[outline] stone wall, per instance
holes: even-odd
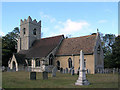
[[[32,22],[32,20],[30,16],[29,16],[27,20],[25,18],[23,22],[23,20],[21,20],[20,27],[20,36],[18,40],[18,48],[17,52],[19,52],[21,50],[28,50],[32,45],[34,41],[41,38],[41,21],[37,22],[35,18]],[[36,35],[33,34],[33,30],[36,29]],[[24,28],[25,30],[25,35],[24,32]]]
[[[98,32],[97,34],[96,41],[94,50],[95,62],[95,70],[99,69],[103,69],[104,67],[104,57],[102,48],[101,41],[99,34]],[[100,52],[98,54],[98,48],[100,45]]]
[[[79,62],[80,56],[58,56],[60,57],[56,57],[55,60],[55,66],[56,64],[56,63],[59,59],[60,63],[60,67],[64,68],[62,69],[69,68],[68,65],[68,59],[71,58],[72,59],[72,63],[74,67],[74,68],[76,71],[79,67]],[[95,70],[94,67],[95,69],[94,65],[95,67],[94,62],[94,55],[84,55],[84,59],[86,59],[86,69],[88,69],[91,74],[94,74],[95,72]]]
[[[14,53],[10,63],[8,65],[10,69],[13,69],[13,62],[15,62],[15,67],[17,72],[18,70],[18,64],[14,55]]]

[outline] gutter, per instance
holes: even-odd
[[[80,56],[80,54],[64,54],[66,55],[62,54],[64,55],[55,55],[55,57],[64,56]],[[84,53],[84,55],[93,55],[93,53]]]

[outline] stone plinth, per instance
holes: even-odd
[[[84,62],[84,55],[81,49],[80,54],[80,67],[78,80],[76,81],[75,85],[89,85],[90,84],[86,78],[86,72]]]

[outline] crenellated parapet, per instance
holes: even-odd
[[[35,18],[33,21],[32,19],[29,15],[27,21],[26,19],[22,20],[22,18],[20,21],[20,25],[27,24],[25,23],[30,23],[35,24],[41,26],[41,19],[38,23]]]

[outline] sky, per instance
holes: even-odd
[[[118,2],[2,2],[2,31],[0,31],[0,35],[6,35],[7,33],[12,31],[15,27],[19,27],[20,29],[20,19],[22,19],[23,20],[28,18],[28,16],[31,16],[32,20],[36,19],[37,21],[41,20],[42,24],[41,31],[43,33],[42,37],[49,37],[63,34],[66,36],[77,37],[91,34],[92,33],[96,33],[98,28],[100,33],[107,34],[113,34],[117,35],[118,33]]]

